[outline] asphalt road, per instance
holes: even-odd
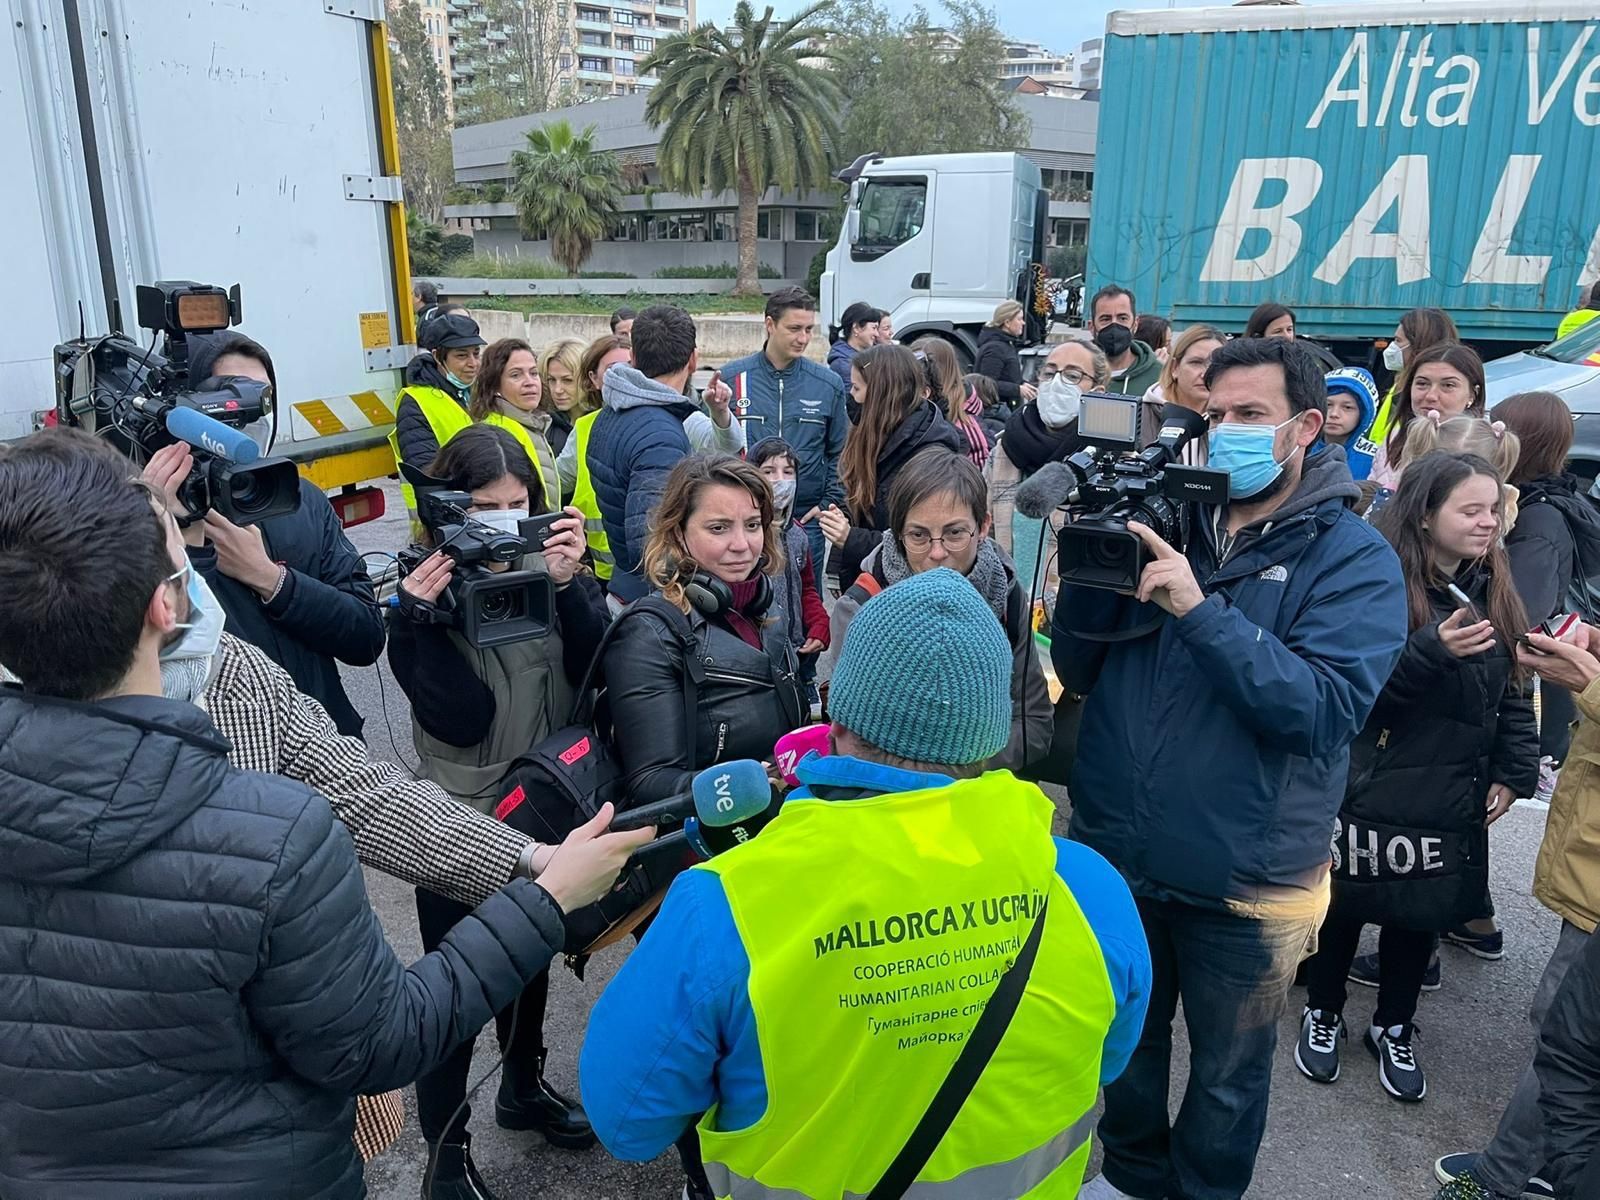
[[[1529,888],[1545,813],[1525,803],[1517,807],[1493,829],[1493,891],[1506,937],[1506,956],[1497,963],[1481,962],[1456,949],[1444,947],[1444,989],[1421,999],[1418,1056],[1429,1077],[1428,1100],[1417,1106],[1399,1105],[1381,1090],[1373,1063],[1353,1035],[1345,1050],[1345,1072],[1335,1086],[1317,1086],[1300,1076],[1289,1059],[1304,992],[1297,988],[1281,1029],[1268,1128],[1249,1195],[1254,1200],[1426,1200],[1433,1195],[1432,1161],[1444,1152],[1478,1148],[1492,1134],[1503,1103],[1532,1050],[1526,1010],[1558,929],[1558,920],[1530,897]],[[501,1200],[675,1200],[682,1180],[674,1153],[643,1165],[615,1162],[600,1148],[576,1153],[552,1149],[536,1134],[506,1133],[493,1125],[494,1078],[484,1085],[471,1126],[476,1161]],[[628,952],[620,945],[595,958],[582,984],[559,965],[553,972],[546,1032],[553,1082],[576,1095],[576,1060],[592,1003]],[[365,734],[375,756],[413,762],[408,709],[391,675],[383,667],[344,671],[346,688],[367,722]],[[409,1094],[410,1123],[395,1147],[368,1166],[366,1180],[374,1200],[415,1200],[426,1158]],[[368,889],[393,945],[408,960],[420,955],[411,888],[368,870]],[[360,549],[394,552],[408,536],[398,492],[390,485],[390,517],[351,532]],[[1348,1014],[1354,1027],[1369,1017],[1375,992],[1354,986]],[[474,1058],[474,1078],[492,1069],[498,1056],[491,1025]],[[1180,1102],[1186,1053],[1180,1015],[1172,1107]],[[1052,796],[1065,811],[1064,792]]]

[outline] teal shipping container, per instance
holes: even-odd
[[[1256,304],[1272,299],[1293,307],[1302,330],[1344,344],[1391,336],[1401,312],[1436,305],[1453,314],[1465,339],[1512,347],[1550,341],[1561,315],[1578,304],[1580,286],[1600,277],[1600,0],[1447,1],[1394,5],[1261,6],[1113,13],[1108,17],[1089,252],[1088,288],[1116,282],[1133,290],[1140,311],[1239,331]]]

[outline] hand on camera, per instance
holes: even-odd
[[[1141,538],[1152,555],[1152,561],[1145,566],[1135,595],[1142,602],[1153,602],[1175,617],[1182,618],[1205,599],[1186,557],[1146,526],[1136,521],[1128,521],[1127,528]]]
[[[441,551],[437,551],[424,560],[409,574],[398,583],[398,590],[403,594],[402,599],[408,598],[412,601],[434,603],[443,592],[450,581],[453,568],[453,561]]]
[[[567,516],[551,525],[551,533],[542,551],[550,578],[558,587],[567,584],[574,576],[587,548],[583,512],[570,506],[562,510]]]
[[[1438,625],[1439,638],[1446,651],[1454,657],[1463,659],[1487,652],[1493,647],[1495,634],[1492,624],[1487,619],[1471,622],[1472,614],[1464,607],[1454,611]]]
[[[250,587],[265,602],[277,590],[283,568],[268,555],[260,527],[253,525],[241,527],[213,511],[207,513],[203,522],[206,537],[213,543],[217,554],[217,567],[221,573]]]
[[[576,829],[557,847],[537,881],[565,913],[600,900],[611,890],[631,853],[655,838],[655,827],[617,833],[606,833],[615,811],[607,802],[592,820]]]
[[[818,516],[826,540],[836,548],[843,548],[851,529],[850,521],[842,511],[834,504],[825,509]]]
[[[185,518],[192,515],[178,498],[178,490],[193,468],[193,454],[185,443],[178,442],[163,448],[150,457],[141,475],[141,480],[161,495],[168,511],[176,518]]]

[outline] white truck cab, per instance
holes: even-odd
[[[1032,311],[1032,265],[1041,261],[1048,203],[1037,165],[1017,153],[967,153],[860,159],[839,176],[851,185],[847,214],[838,242],[828,253],[818,298],[831,332],[850,303],[863,301],[891,313],[896,339],[906,342],[929,333],[947,338],[968,367],[975,357],[977,335],[1000,302],[1017,298]],[[1030,316],[1030,336],[1041,338],[1044,326]]]

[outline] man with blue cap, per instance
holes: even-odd
[[[903,1195],[914,1182],[918,1197],[1076,1196],[1088,1161],[1097,1091],[1123,1070],[1143,1024],[1152,968],[1134,904],[1117,871],[1088,847],[1051,838],[1052,804],[1035,786],[983,766],[1010,738],[1012,649],[986,602],[963,576],[942,567],[910,578],[870,599],[853,619],[831,682],[831,756],[808,756],[795,769],[802,784],[760,836],[677,878],[652,928],[597,1003],[579,1067],[584,1102],[601,1141],[619,1159],[653,1159],[696,1123],[711,1196],[777,1198]]]

